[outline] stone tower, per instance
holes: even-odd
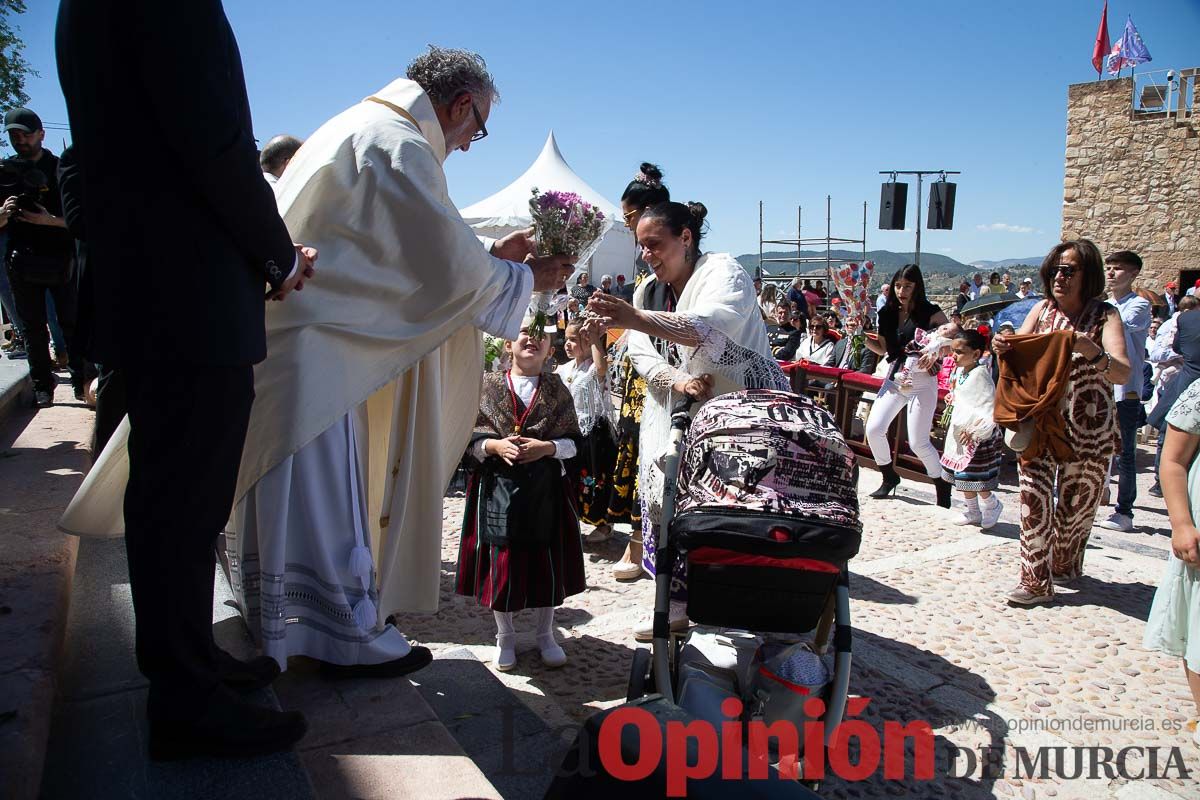
[[[1140,253],[1145,265],[1137,284],[1160,292],[1166,280],[1179,280],[1182,292],[1200,278],[1200,103],[1198,70],[1182,70],[1179,108],[1171,113],[1135,111],[1133,102],[1134,82],[1132,78],[1075,84],[1069,87],[1062,239],[1091,238],[1104,253],[1126,248]]]

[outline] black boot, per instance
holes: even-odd
[[[307,728],[304,716],[298,712],[282,712],[248,703],[223,686],[219,687],[203,702],[203,710],[198,717],[187,719],[160,719],[151,713],[148,740],[149,756],[152,761],[166,761],[201,756],[242,758],[273,753],[288,749],[305,735]]]
[[[218,647],[215,654],[216,670],[219,678],[224,685],[240,693],[246,694],[264,688],[280,675],[281,670],[274,658],[263,656],[242,662]]]
[[[938,506],[949,509],[952,505],[952,490],[953,486],[951,482],[939,477],[934,480],[936,492],[936,502]]]
[[[870,498],[881,499],[894,495],[895,491],[901,480],[895,469],[894,464],[888,463],[889,464],[879,465],[879,469],[883,477],[883,481],[880,487],[876,490],[868,495]]]

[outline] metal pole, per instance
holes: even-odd
[[[916,240],[915,263],[919,268],[920,265],[921,243],[921,221],[922,199],[922,175],[919,171],[917,174],[918,194],[916,209]]]
[[[826,245],[826,279],[832,283],[831,274],[832,276],[832,269],[831,265],[832,261],[831,252],[831,196],[827,195],[827,222]]]
[[[802,206],[798,204],[797,211],[797,274],[799,274],[801,264],[800,260],[802,257],[801,247],[802,231]]]
[[[763,272],[763,201],[759,200],[759,237],[760,241],[758,266],[756,275],[761,279]]]
[[[863,233],[862,250],[863,254],[862,259],[865,263],[867,259],[867,248],[866,244],[867,236],[867,223],[868,205],[866,201],[863,202]]]

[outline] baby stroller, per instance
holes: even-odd
[[[673,409],[671,443],[664,463],[665,485],[659,547],[657,553],[653,650],[639,649],[635,654],[628,693],[630,702],[654,692],[698,718],[720,721],[721,702],[732,696],[744,700],[745,716],[760,715],[767,724],[784,719],[803,726],[805,701],[816,695],[824,701],[825,745],[841,722],[847,702],[851,657],[851,639],[847,561],[857,554],[861,541],[855,458],[829,413],[804,396],[766,389],[749,389],[720,396],[704,405],[689,426],[689,400]],[[688,569],[688,615],[696,624],[741,630],[716,634],[693,631],[685,640],[673,642],[669,634],[671,568],[681,550],[686,554]],[[814,639],[805,642],[797,635],[811,632]]]

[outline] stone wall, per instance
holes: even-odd
[[[1182,272],[1200,270],[1200,121],[1196,112],[1189,118],[1167,120],[1163,114],[1135,114],[1132,109],[1133,78],[1076,84],[1069,87],[1062,239],[1091,238],[1104,253],[1120,249],[1134,250],[1142,256],[1145,266],[1137,284],[1159,291],[1166,280],[1180,278]]]

